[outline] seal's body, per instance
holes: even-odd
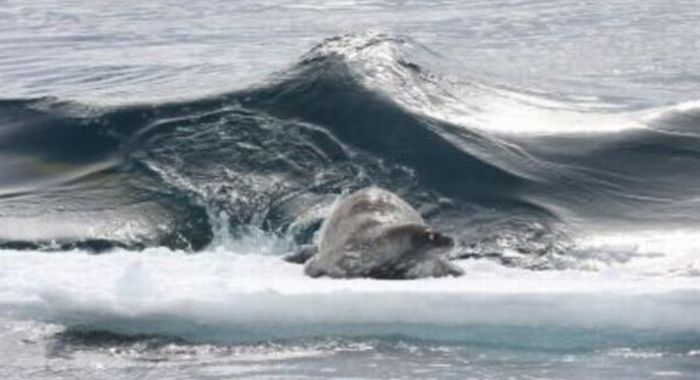
[[[457,276],[463,274],[460,269],[441,256],[454,245],[453,239],[431,229],[417,212],[397,195],[385,190],[373,187],[356,191],[340,201],[322,227],[317,240],[316,253],[306,262],[305,273],[312,277],[327,276],[337,278],[365,277],[387,279],[402,279],[428,277]]]

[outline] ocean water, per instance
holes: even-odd
[[[0,1],[0,377],[6,379],[103,379],[150,378],[213,379],[386,379],[696,379],[700,377],[700,95],[700,9],[696,1],[370,1],[89,1]],[[281,257],[311,240],[339,197],[368,185],[382,186],[404,197],[432,225],[457,239],[451,257],[466,273],[464,277],[408,281],[311,279]]]

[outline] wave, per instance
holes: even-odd
[[[4,247],[48,250],[81,248],[102,251],[115,247],[134,249],[159,246],[196,251],[261,232],[277,236],[284,250],[309,240],[333,201],[343,193],[369,185],[384,186],[405,198],[435,225],[458,238],[461,257],[493,257],[507,264],[541,269],[571,267],[579,235],[612,229],[622,231],[631,226],[658,231],[698,225],[697,170],[700,158],[696,103],[634,111],[600,99],[579,98],[443,76],[429,70],[441,57],[409,38],[371,32],[329,38],[314,48],[289,69],[256,86],[229,93],[174,103],[95,107],[52,99],[0,100],[0,168],[4,174],[0,195],[1,243]]]

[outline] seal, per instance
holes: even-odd
[[[287,260],[294,262],[306,262],[304,270],[309,277],[355,278],[360,277],[383,279],[410,279],[430,277],[459,276],[463,274],[461,269],[448,261],[443,255],[455,245],[453,239],[434,230],[428,226],[419,213],[397,195],[381,188],[371,187],[356,191],[340,200],[328,218],[324,222],[318,234],[316,247],[305,247],[296,255]]]

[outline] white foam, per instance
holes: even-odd
[[[700,275],[700,231],[672,229],[670,230],[646,230],[610,232],[606,233],[599,231],[589,236],[582,236],[577,243],[577,249],[567,254],[569,262],[575,262],[576,268],[585,268],[597,270],[603,270],[607,268],[615,268],[637,273],[652,275],[671,275],[694,276]]]
[[[192,255],[153,248],[142,253],[130,252],[96,255],[75,252],[54,254],[6,251],[0,254],[0,309],[3,313],[27,318],[127,333],[169,334],[191,338],[232,340],[315,335],[322,331],[343,333],[344,326],[391,326],[393,332],[401,332],[400,326],[426,325],[446,328],[473,325],[611,327],[662,329],[672,331],[700,331],[700,281],[685,277],[645,277],[616,272],[532,272],[505,268],[486,262],[465,262],[461,264],[468,274],[461,278],[402,281],[312,279],[304,276],[301,267],[270,256],[209,253]],[[353,331],[382,331],[358,328]]]

